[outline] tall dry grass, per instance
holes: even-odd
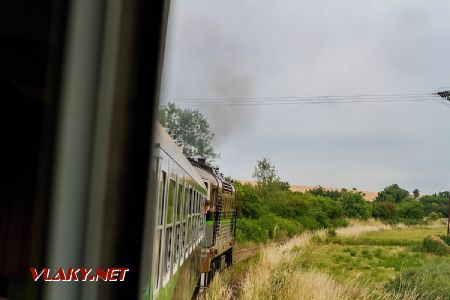
[[[376,231],[387,230],[392,229],[392,226],[385,224],[378,220],[371,219],[363,221],[359,220],[348,220],[349,225],[347,227],[343,227],[336,230],[337,234],[342,237],[352,237],[362,235],[366,233]]]
[[[228,285],[228,283],[227,282],[223,280],[221,273],[217,274],[213,280],[210,284],[204,297],[205,300],[217,300],[215,299],[228,300],[233,299],[234,292],[232,287]]]
[[[314,251],[314,241],[326,238],[326,230],[313,232],[306,232],[280,245],[269,245],[261,250],[257,261],[250,265],[245,275],[239,284],[239,290],[234,290],[228,286],[226,281],[221,280],[220,276],[215,278],[207,292],[206,300],[219,299],[233,299],[252,300],[267,299],[330,300],[370,299],[383,300],[415,300],[420,298],[413,288],[400,294],[390,293],[382,289],[369,289],[367,284],[359,282],[357,278],[349,279],[343,282],[336,280],[326,273],[314,270],[304,270],[295,260]],[[337,234],[344,237],[360,235],[367,232],[390,229],[390,226],[385,225],[380,222],[374,221],[359,222],[351,221],[348,228],[337,229]]]

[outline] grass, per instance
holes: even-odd
[[[381,241],[392,240],[399,240],[416,241],[420,242],[426,237],[430,235],[440,235],[446,233],[446,227],[434,227],[416,226],[409,228],[401,228],[389,230],[386,230],[375,232],[366,233],[365,238],[373,240]]]
[[[444,263],[450,267],[450,258],[431,255],[421,251],[421,242],[426,236],[442,234],[446,229],[441,225],[405,227],[385,225],[375,221],[357,222],[351,221],[349,227],[336,230],[337,237],[329,237],[326,231],[307,232],[281,245],[270,245],[264,248],[258,257],[241,266],[239,270],[227,272],[212,284],[213,288],[209,290],[207,299],[404,299],[422,299],[426,289],[416,290],[415,285],[409,285],[405,278],[413,278],[418,281],[417,272],[412,275],[406,272]]]

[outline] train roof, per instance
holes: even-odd
[[[206,190],[204,182],[201,177],[196,170],[182,152],[180,148],[176,144],[174,141],[162,126],[158,123],[156,123],[155,137],[154,139],[156,146],[160,148],[165,152],[192,178],[197,182],[199,186]]]

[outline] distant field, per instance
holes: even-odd
[[[308,255],[299,258],[299,262],[310,268],[322,270],[331,274],[339,279],[357,278],[370,284],[384,283],[395,276],[402,270],[413,267],[417,267],[425,263],[432,262],[450,262],[450,258],[430,255],[420,251],[420,247],[424,238],[430,235],[437,235],[444,234],[446,230],[445,226],[435,227],[418,227],[385,230],[370,232],[357,237],[329,239],[322,243],[318,243]]]
[[[368,239],[377,240],[403,240],[422,241],[426,237],[430,235],[441,235],[446,234],[446,228],[444,224],[441,225],[443,226],[435,227],[417,226],[409,228],[396,229],[380,231],[367,233],[364,237]]]
[[[350,222],[350,227],[337,230],[338,236],[332,237],[324,230],[316,232],[307,232],[281,245],[269,245],[261,250],[260,255],[243,264],[234,266],[217,277],[207,292],[206,299],[331,299],[349,300],[354,299],[372,299],[377,300],[400,299],[404,300],[419,299],[450,299],[450,281],[447,275],[450,264],[450,257],[431,255],[422,251],[422,240],[429,235],[445,234],[446,228],[442,221],[429,226],[398,226],[394,228],[373,220]],[[405,277],[400,289],[388,288],[394,278],[408,270],[417,270],[421,279],[414,284]],[[433,286],[433,280],[438,281],[439,289]],[[418,290],[415,284],[422,284]]]
[[[312,186],[300,185],[290,184],[290,189],[295,192],[304,192],[315,188],[319,186]],[[368,191],[360,191],[365,194],[364,198],[368,201],[373,201],[376,196],[377,196],[378,192]],[[257,183],[253,180],[237,180],[243,184],[248,183],[253,185]],[[324,187],[325,189],[330,190],[339,190],[342,188]]]

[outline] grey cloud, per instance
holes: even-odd
[[[173,1],[164,73],[163,98],[186,98],[261,97],[327,95],[338,95],[433,92],[439,87],[450,86],[450,39],[450,3],[446,1],[397,0],[344,1],[318,0],[300,1],[232,0],[228,1],[196,0],[186,1]],[[447,153],[449,148],[450,108],[432,101],[377,104],[348,104],[277,106],[193,106],[207,115],[217,136],[215,144],[222,156],[218,163],[226,174],[239,178],[250,178],[257,158],[268,157],[276,164],[282,178],[297,184],[318,184],[336,186],[355,186],[378,191],[385,185],[396,182],[410,189],[417,187],[426,192],[446,189],[450,182],[450,163]]]

